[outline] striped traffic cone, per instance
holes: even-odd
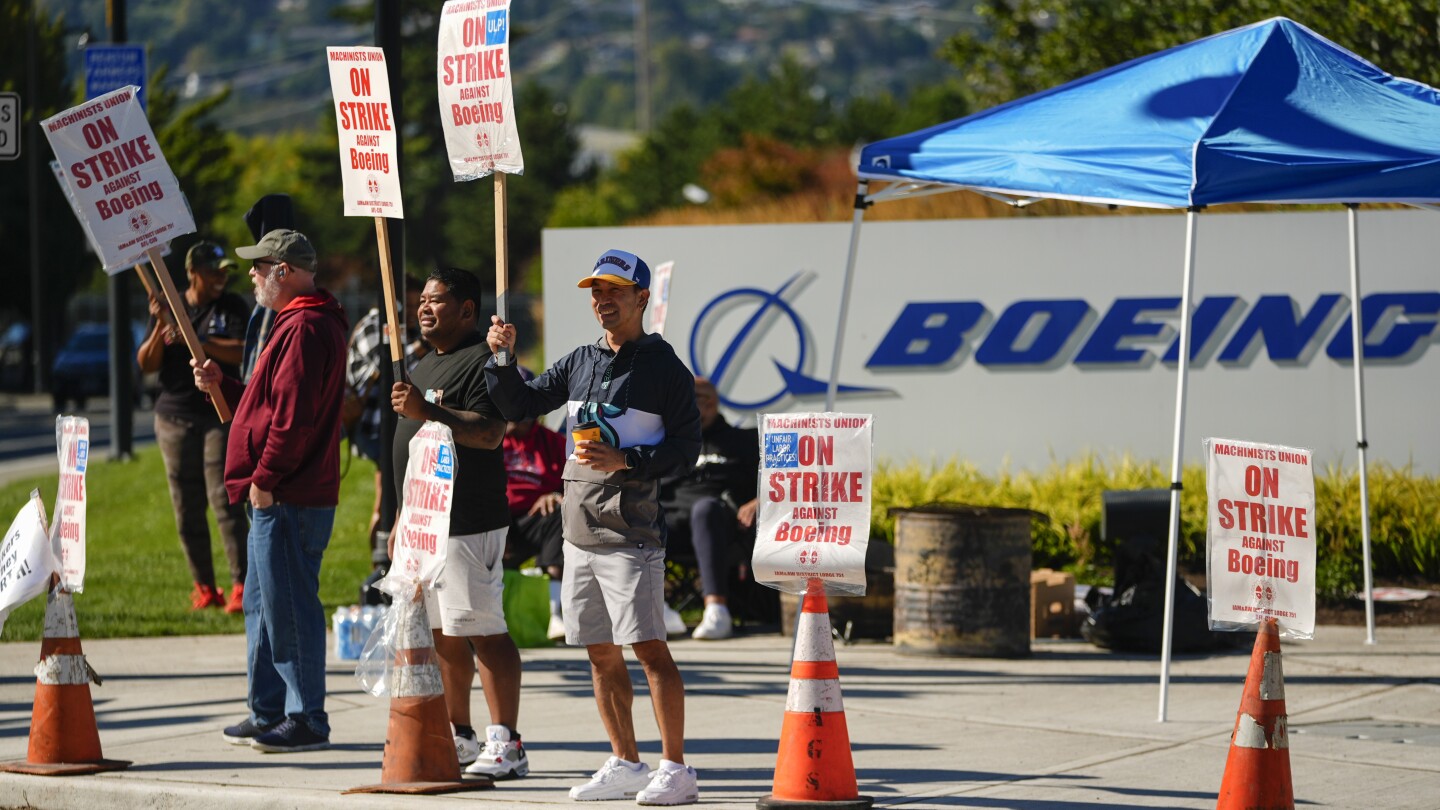
[[[1259,629],[1248,671],[1218,798],[1217,810],[1295,810],[1288,745],[1288,733],[1278,625],[1275,619],[1265,619]]]
[[[493,787],[493,781],[486,777],[462,780],[457,754],[446,707],[443,687],[424,599],[418,595],[412,602],[396,600],[395,609],[401,612],[396,619],[395,658],[388,676],[391,699],[389,723],[382,763],[382,783],[354,788],[343,793],[439,794]]]
[[[757,808],[822,808],[826,810],[870,810],[873,799],[859,795],[847,728],[823,582],[817,578],[809,579],[798,624],[786,710],[782,727],[772,793],[757,801]]]
[[[79,775],[125,769],[130,761],[108,760],[103,758],[89,683],[101,681],[83,655],[71,593],[55,588],[48,593],[40,661],[35,668],[37,680],[26,762],[0,763],[0,771],[50,776]]]

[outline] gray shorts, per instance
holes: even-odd
[[[508,527],[481,533],[447,538],[445,563],[434,588],[425,590],[426,606],[432,630],[439,629],[448,637],[474,637],[504,634],[508,631],[503,608],[503,574],[502,563]]]
[[[665,569],[664,548],[624,546],[597,546],[582,548],[566,542],[564,546],[564,576],[562,588],[562,609],[567,644],[583,646],[605,643],[627,645],[645,641],[666,639],[663,614]]]

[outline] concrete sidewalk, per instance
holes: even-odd
[[[863,794],[875,797],[877,806],[949,808],[1214,807],[1248,660],[1248,652],[1178,657],[1172,668],[1168,723],[1157,723],[1158,661],[1109,653],[1078,642],[1037,642],[1030,660],[944,659],[899,656],[888,645],[862,644],[839,647],[838,656],[853,754]],[[335,747],[325,752],[269,756],[222,742],[219,729],[244,717],[244,641],[240,636],[85,641],[87,657],[106,682],[93,688],[105,756],[135,761],[130,770],[89,777],[48,778],[0,774],[0,807],[225,809],[451,807],[464,803],[573,808],[566,791],[600,765],[609,751],[594,705],[584,651],[565,648],[522,651],[525,664],[521,722],[533,775],[486,791],[436,797],[340,796],[341,790],[378,781],[389,705],[358,690],[351,662],[330,662],[328,703]],[[1296,800],[1304,808],[1440,808],[1440,627],[1381,628],[1378,645],[1366,647],[1362,628],[1321,627],[1315,641],[1285,645],[1284,660]],[[788,681],[789,640],[778,636],[750,636],[724,642],[678,641],[671,646],[687,681],[687,759],[700,772],[701,804],[719,808],[751,808],[770,788]],[[38,643],[0,643],[0,761],[25,759]],[[641,674],[632,666],[642,755],[653,766],[658,760],[657,736]],[[477,721],[484,717],[483,695],[474,698]]]

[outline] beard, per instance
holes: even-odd
[[[256,280],[254,290],[255,300],[259,306],[273,309],[280,295],[280,286],[273,274]]]

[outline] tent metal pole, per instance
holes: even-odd
[[[825,411],[834,412],[844,335],[846,328],[855,265],[857,258],[860,231],[865,211],[871,203],[866,198],[869,180],[859,180],[855,199],[851,235],[844,278],[830,373],[826,391]]]
[[[1190,352],[1193,281],[1196,252],[1196,232],[1198,221],[1198,208],[1187,208],[1186,229],[1186,256],[1184,264],[1181,310],[1179,360],[1177,378],[1176,406],[1172,452],[1167,568],[1163,621],[1159,705],[1157,721],[1164,723],[1167,719],[1169,674],[1172,646],[1175,588],[1178,564],[1178,541],[1180,529],[1180,503],[1182,488],[1184,423],[1188,369]]]
[[[1367,630],[1366,644],[1375,645],[1375,628],[1368,490],[1367,456],[1368,442],[1366,436],[1363,375],[1363,359],[1364,333],[1362,300],[1360,290],[1358,231],[1358,204],[1347,204],[1349,229],[1352,314],[1351,321],[1355,402],[1356,408],[1357,448],[1359,474],[1364,586]]]

